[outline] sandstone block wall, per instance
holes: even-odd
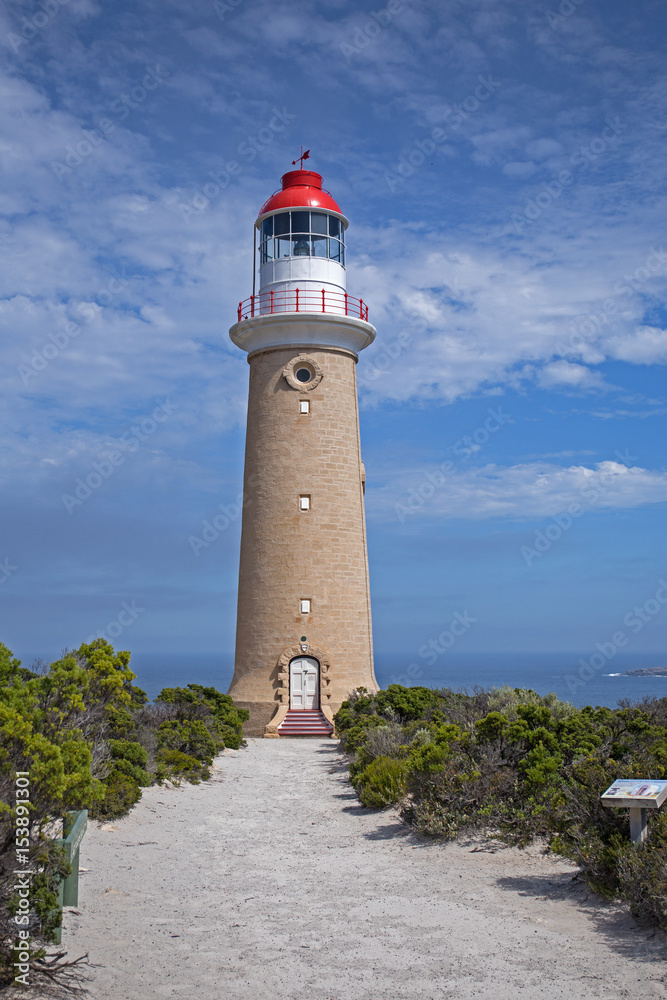
[[[369,585],[359,434],[355,356],[345,349],[297,346],[260,351],[249,357],[250,371],[235,666],[230,695],[251,713],[248,735],[262,735],[270,707],[286,701],[285,653],[305,636],[309,647],[317,647],[328,666],[321,696],[334,712],[352,689],[361,685],[376,691],[373,663]],[[285,377],[296,358],[309,359],[319,375],[311,389]],[[300,600],[311,600],[311,614],[300,613]],[[300,511],[299,496],[310,497],[310,510]],[[300,413],[300,400],[310,401],[310,413]]]

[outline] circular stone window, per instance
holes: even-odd
[[[323,373],[318,363],[312,358],[306,355],[300,355],[292,360],[283,370],[282,374],[290,386],[294,389],[308,392],[315,388],[320,382],[323,376]]]

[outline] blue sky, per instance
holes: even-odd
[[[366,301],[379,336],[358,365],[376,654],[415,650],[465,612],[477,620],[459,640],[460,651],[591,651],[622,629],[631,651],[660,652],[667,637],[665,548],[667,353],[664,145],[667,132],[667,76],[662,48],[667,16],[658,0],[562,0],[559,6],[521,0],[393,0],[389,7],[274,0],[142,0],[102,5],[94,0],[32,0],[1,5],[2,64],[1,385],[0,639],[20,654],[39,651],[48,658],[108,628],[116,645],[138,651],[233,652],[247,372],[246,359],[227,338],[238,301],[252,290],[252,221],[302,145],[350,221],[347,287]],[[196,555],[190,542],[224,506],[230,525]],[[76,485],[94,472],[100,485],[76,498]],[[640,629],[627,624],[643,608]]]

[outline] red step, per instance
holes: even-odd
[[[280,736],[309,736],[330,737],[334,729],[320,710],[308,710],[290,709],[278,729]]]

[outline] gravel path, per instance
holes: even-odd
[[[212,781],[198,786],[150,788],[127,818],[107,824],[90,823],[81,851],[80,907],[65,914],[63,940],[72,957],[87,951],[94,966],[91,990],[96,1000],[153,1000],[186,997],[201,1000],[434,1000],[444,998],[495,1000],[600,1000],[604,998],[667,998],[666,935],[641,929],[617,907],[600,905],[573,876],[573,866],[530,850],[472,851],[470,845],[441,845],[420,840],[401,825],[394,814],[360,808],[332,740],[253,740],[242,752],[226,751],[217,761]]]

